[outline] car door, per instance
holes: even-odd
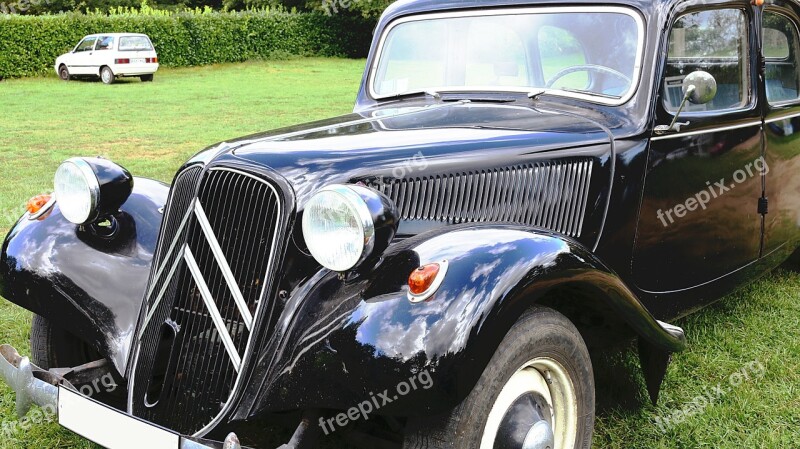
[[[637,285],[644,290],[654,292],[680,291],[709,282],[734,271],[759,258],[761,238],[761,216],[758,212],[758,201],[762,192],[762,177],[759,170],[763,135],[758,98],[757,45],[752,36],[756,21],[754,8],[743,2],[738,6],[711,9],[707,6],[691,7],[676,14],[670,27],[657,100],[655,125],[669,125],[678,110],[683,96],[680,85],[688,74],[700,70],[710,73],[716,80],[718,87],[716,97],[705,105],[688,104],[678,119],[680,130],[652,137],[634,254],[633,273]]]
[[[114,62],[114,40],[115,40],[113,36],[99,36],[95,48],[94,53],[92,56],[91,67],[95,70],[94,73],[99,73],[100,67],[105,66],[111,66]]]
[[[800,37],[797,7],[790,3],[776,2],[765,8],[762,18],[762,49],[764,60],[765,96],[767,100],[764,107],[766,144],[765,159],[769,170],[766,176],[765,191],[768,207],[764,225],[764,253],[768,254],[780,248],[788,242],[800,238],[800,152]]]
[[[85,75],[96,74],[99,72],[99,68],[96,70],[93,69],[93,60],[94,49],[97,39],[97,37],[90,36],[85,38],[76,47],[67,63],[70,73],[74,75]]]

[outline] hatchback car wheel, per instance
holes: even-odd
[[[115,77],[113,73],[109,67],[103,67],[100,74],[102,82],[109,85],[113,83],[115,79]]]
[[[594,379],[588,351],[580,334],[571,322],[557,311],[538,306],[525,314],[511,329],[497,350],[478,383],[468,397],[451,413],[432,420],[428,418],[411,419],[404,444],[405,449],[579,449],[590,448],[594,422]]]
[[[154,78],[154,75],[152,74],[148,74],[150,75],[144,75],[140,76],[141,81],[144,82],[152,82]]]
[[[71,78],[71,76],[68,69],[65,65],[61,65],[59,69],[59,78],[64,81],[69,81]]]

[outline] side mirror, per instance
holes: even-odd
[[[714,99],[717,93],[717,83],[714,77],[710,74],[704,71],[696,71],[686,76],[682,84],[683,99],[670,125],[660,125],[655,127],[654,131],[656,135],[661,135],[671,132],[680,132],[680,127],[690,125],[690,122],[679,123],[678,120],[686,105],[687,101],[696,104],[704,104],[708,103]]]
[[[717,83],[714,77],[710,74],[704,71],[695,71],[685,77],[682,86],[682,90],[685,99],[694,104],[704,104],[708,103],[714,99],[717,93]]]

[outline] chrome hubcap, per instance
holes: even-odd
[[[508,381],[499,394],[489,414],[481,441],[480,449],[573,449],[577,438],[578,416],[577,397],[573,383],[566,370],[561,364],[551,358],[538,358],[530,361],[517,370]]]
[[[522,449],[554,449],[554,435],[550,425],[546,420],[542,420],[535,423],[532,428],[528,432],[524,441]]]

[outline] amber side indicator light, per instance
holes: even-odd
[[[412,295],[422,295],[432,286],[440,270],[440,265],[437,263],[432,263],[420,267],[414,270],[410,275],[408,280],[409,290]]]
[[[32,215],[37,213],[46,205],[51,201],[52,197],[50,194],[42,194],[36,196],[27,201],[26,207],[27,211]]]

